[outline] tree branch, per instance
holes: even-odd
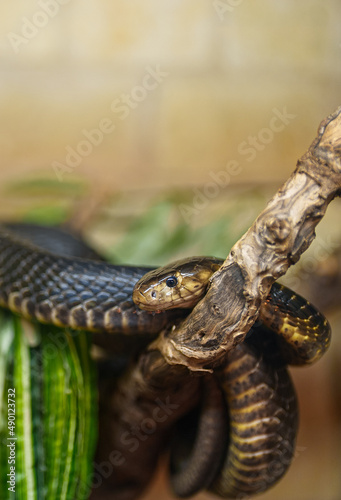
[[[320,125],[317,136],[308,150],[298,162],[295,170],[288,180],[279,190],[243,237],[236,243],[222,266],[212,277],[208,292],[191,313],[178,327],[169,331],[164,331],[152,345],[150,349],[158,349],[169,364],[178,364],[187,366],[191,371],[210,369],[220,361],[230,349],[243,340],[257,317],[261,303],[267,296],[273,282],[285,273],[290,266],[296,262],[315,238],[315,227],[324,215],[329,203],[341,190],[341,106],[336,111],[324,120]]]
[[[105,394],[103,398],[106,408],[101,413],[102,417],[99,452],[96,459],[98,463],[114,464],[101,487],[91,498],[115,498],[125,500],[136,497],[147,484],[155,468],[156,461],[170,428],[198,399],[200,387],[194,373],[210,369],[221,360],[231,348],[242,341],[256,319],[262,301],[267,296],[273,282],[287,271],[290,265],[295,263],[314,238],[316,226],[323,216],[329,203],[341,191],[341,107],[320,124],[317,136],[307,152],[298,162],[296,170],[268,204],[245,235],[235,244],[220,270],[213,275],[208,292],[188,317],[176,328],[164,331],[140,356],[135,365],[118,382],[113,394]],[[160,403],[166,413],[160,417]],[[135,443],[134,450],[128,448]]]

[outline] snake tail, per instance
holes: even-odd
[[[227,442],[227,428],[228,414],[223,394],[214,375],[204,376],[202,391],[202,399],[199,411],[199,418],[194,418],[192,414],[186,416],[189,421],[186,426],[182,425],[179,432],[175,437],[175,442],[179,443],[178,447],[184,447],[188,440],[188,433],[194,430],[196,434],[190,450],[185,449],[184,465],[179,466],[179,452],[176,448],[171,451],[171,469],[170,482],[175,495],[183,498],[191,496],[208,487],[216,475],[222,463]],[[180,433],[185,426],[185,437]],[[196,407],[196,417],[198,412]],[[174,447],[174,438],[172,443]]]

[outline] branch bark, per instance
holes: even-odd
[[[158,455],[173,423],[194,405],[199,396],[198,378],[193,372],[203,373],[222,361],[228,351],[241,342],[257,318],[260,305],[268,294],[272,283],[286,272],[290,265],[294,264],[314,239],[316,226],[323,216],[330,201],[341,192],[341,107],[321,123],[316,139],[298,162],[296,170],[280,189],[244,236],[235,244],[223,265],[212,277],[211,285],[206,295],[183,322],[176,328],[164,331],[141,355],[130,371],[118,383],[113,396],[104,395],[107,407],[103,412],[102,441],[96,461],[112,464],[111,473],[104,476],[106,480],[91,498],[115,498],[125,500],[133,498],[143,490],[154,470]],[[139,441],[133,454],[127,448],[127,436],[136,438],[136,430],[142,429],[142,422],[153,422],[152,433],[147,430]],[[163,401],[166,396],[173,405],[165,420],[155,419],[158,401]],[[112,462],[113,452],[117,467]]]
[[[295,170],[288,180],[279,190],[243,237],[234,246],[221,268],[212,276],[210,286],[207,293],[190,314],[178,327],[169,331],[164,331],[152,345],[150,349],[158,349],[169,364],[178,364],[187,366],[190,370],[199,371],[210,369],[220,362],[227,352],[244,339],[246,334],[257,318],[260,305],[269,293],[272,283],[285,273],[290,266],[299,260],[302,253],[308,248],[315,236],[315,227],[324,215],[330,201],[341,192],[341,106],[335,112],[322,121],[319,127],[317,136],[307,151],[298,162]]]

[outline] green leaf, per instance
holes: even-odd
[[[18,497],[27,500],[35,500],[37,497],[37,487],[34,466],[34,453],[32,425],[31,377],[30,370],[30,353],[23,331],[21,320],[16,315],[13,319],[15,335],[14,344],[14,365],[13,388],[16,394],[16,409],[15,432],[17,440],[16,443],[16,493]]]
[[[47,205],[37,206],[30,208],[22,218],[22,222],[28,222],[49,225],[55,225],[60,224],[66,220],[69,214],[69,209],[65,206],[58,204],[53,205]]]
[[[7,439],[7,391],[10,386],[16,390],[16,490],[15,497],[24,500],[87,500],[90,491],[92,475],[92,464],[97,434],[97,396],[94,366],[90,356],[90,335],[85,332],[78,332],[42,325],[29,323],[0,309],[0,439],[3,444]],[[6,452],[0,454],[0,478],[6,485],[8,469]],[[15,498],[7,490],[5,500]],[[34,339],[35,345],[29,345],[27,338]],[[34,335],[28,335],[33,327]]]
[[[123,239],[120,244],[116,246],[113,252],[117,260],[128,264],[143,265],[150,263],[158,252],[161,243],[168,238],[168,233],[167,226],[172,207],[171,203],[162,201],[150,207],[144,215],[135,219],[132,223],[126,235]]]

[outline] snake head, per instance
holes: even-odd
[[[136,283],[133,293],[133,302],[142,309],[150,311],[159,312],[175,308],[192,308],[204,295],[208,285],[211,275],[221,266],[222,262],[220,259],[205,257],[192,257],[179,260],[165,266],[151,271],[147,273]]]

